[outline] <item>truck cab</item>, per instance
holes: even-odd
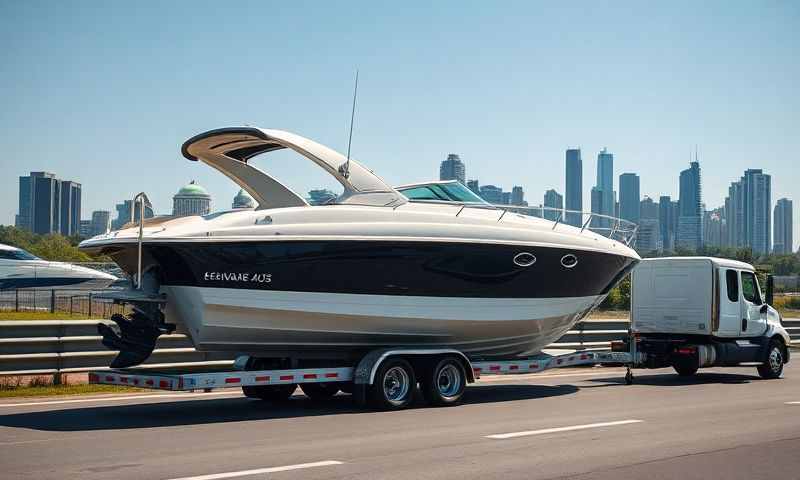
[[[782,326],[780,314],[768,304],[772,299],[771,285],[769,281],[766,296],[762,293],[754,267],[744,262],[710,257],[669,257],[643,260],[632,273],[631,336],[636,342],[635,347],[644,359],[644,365],[651,368],[673,367],[680,375],[693,375],[699,368],[717,366],[733,366],[745,364],[757,364],[759,373],[766,378],[778,378],[782,373],[783,365],[789,361],[789,335]]]

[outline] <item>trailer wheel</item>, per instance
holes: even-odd
[[[457,405],[462,400],[467,380],[465,370],[460,360],[453,357],[445,357],[436,363],[429,369],[425,372],[421,382],[422,392],[424,397],[429,404],[436,406],[450,406]]]
[[[389,358],[382,363],[376,374],[373,384],[369,386],[369,396],[371,405],[376,408],[384,410],[399,410],[407,407],[413,399],[416,382],[415,376],[412,366],[406,361],[400,358]]]
[[[289,384],[285,385],[267,385],[245,386],[242,387],[243,392],[246,397],[259,399],[278,403],[287,401],[291,397],[297,386],[296,384]]]
[[[783,372],[784,360],[785,359],[784,354],[783,345],[777,340],[774,339],[770,341],[767,351],[766,357],[763,364],[758,366],[757,369],[760,376],[764,379],[773,379],[780,378]]]
[[[338,384],[334,382],[330,382],[326,383],[311,383],[301,384],[300,387],[305,395],[312,400],[318,401],[330,399],[338,393],[340,389]]]

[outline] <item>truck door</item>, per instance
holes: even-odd
[[[741,282],[742,300],[741,311],[742,315],[741,336],[755,336],[763,334],[765,330],[765,318],[760,312],[763,303],[756,276],[753,272],[745,271],[741,271]]]
[[[720,317],[719,326],[715,335],[722,337],[736,337],[740,336],[741,330],[741,307],[739,281],[739,271],[734,269],[725,269],[723,268],[719,270],[720,302]]]

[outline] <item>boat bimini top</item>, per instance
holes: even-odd
[[[341,204],[375,206],[397,206],[407,202],[405,197],[364,166],[323,145],[290,132],[252,127],[231,127],[212,130],[195,136],[183,144],[182,153],[188,160],[205,162],[231,179],[251,195],[258,204],[257,210],[272,208],[308,206],[307,202],[299,195],[269,175],[248,163],[250,159],[260,154],[288,148],[316,163],[335,178],[344,188],[344,192],[334,203]]]

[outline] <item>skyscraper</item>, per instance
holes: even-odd
[[[503,204],[503,192],[501,188],[493,185],[484,185],[480,187],[480,197],[490,204]]]
[[[676,215],[676,212],[672,202],[670,196],[661,196],[658,203],[659,213],[658,217],[659,221],[659,227],[661,239],[661,243],[663,251],[674,251],[674,246],[675,234],[674,219]]]
[[[619,203],[620,217],[624,219],[638,224],[641,215],[640,210],[640,180],[639,176],[633,173],[623,173],[619,178]]]
[[[762,169],[750,169],[745,172],[745,201],[744,205],[745,225],[745,234],[749,244],[752,248],[754,253],[767,254],[771,251],[771,219],[772,215],[771,200],[771,176],[763,173]]]
[[[701,182],[701,174],[698,161],[690,162],[690,167],[680,173],[679,186],[679,211],[677,237],[677,245],[686,248],[695,250],[701,247],[703,243],[702,232],[703,216]]]
[[[604,148],[598,153],[597,160],[597,171],[596,184],[593,188],[591,197],[592,203],[592,212],[595,213],[612,217],[615,215],[616,200],[613,185],[613,155]],[[611,225],[608,220],[603,219],[591,222],[596,227],[607,228]]]
[[[726,224],[724,216],[724,207],[720,207],[713,210],[704,212],[704,219],[703,224],[704,232],[703,236],[705,245],[713,247],[720,247],[724,246],[726,229]]]
[[[791,254],[794,252],[793,243],[793,222],[792,201],[786,198],[781,198],[776,203],[774,210],[774,236],[773,251],[777,254]]]
[[[727,222],[727,233],[728,245],[734,247],[750,247],[756,254],[768,254],[771,249],[771,240],[770,236],[772,215],[771,206],[771,176],[763,173],[762,169],[747,169],[738,182],[733,182],[729,188],[729,193],[725,203],[725,215]]]
[[[456,180],[465,185],[465,165],[460,159],[459,155],[455,154],[449,154],[446,160],[441,162],[440,169],[440,180]]]
[[[58,180],[53,173],[45,172],[32,172],[26,177],[19,177],[19,209],[16,219],[16,226],[40,234],[60,233],[68,236],[78,234],[80,225],[81,195],[81,185],[75,182]]]
[[[545,191],[543,206],[556,210],[544,210],[544,218],[554,221],[561,217],[563,208],[563,196],[553,189]]]
[[[613,154],[607,152],[605,148],[598,154],[597,161],[597,180],[596,187],[601,191],[602,199],[601,213],[605,215],[614,216],[615,197],[613,181],[613,163],[614,159]]]
[[[725,200],[725,216],[727,224],[725,245],[729,247],[741,247],[746,245],[744,230],[744,192],[742,180],[731,184],[728,191],[728,195]]]
[[[124,200],[123,202],[116,205],[115,208],[117,212],[117,218],[111,222],[111,226],[112,230],[117,230],[131,221],[131,212],[133,208],[133,220],[137,223],[141,217],[138,201],[134,210],[133,200]],[[154,211],[151,203],[148,199],[144,204],[144,215],[145,219],[154,217]]]
[[[467,186],[471,191],[477,195],[480,195],[479,182],[477,179],[467,180]]]
[[[522,206],[526,204],[524,200],[524,189],[520,186],[515,186],[512,188],[511,195],[510,204],[513,205]]]
[[[579,212],[583,210],[582,203],[582,162],[580,149],[566,149],[566,174],[565,197],[565,209]],[[565,222],[571,225],[577,226],[581,226],[582,220],[581,215],[577,213],[567,213],[565,217]]]
[[[71,181],[63,180],[60,186],[60,205],[59,209],[60,221],[60,233],[65,236],[78,235],[81,215],[81,184]]]
[[[646,196],[641,200],[639,209],[640,215],[636,239],[635,248],[639,253],[644,254],[659,253],[662,249],[662,241],[660,232],[659,209],[659,204],[654,202],[650,197]],[[622,196],[623,187],[620,185],[620,192]]]
[[[90,223],[89,235],[94,236],[107,233],[111,227],[110,211],[92,211],[92,217]]]

